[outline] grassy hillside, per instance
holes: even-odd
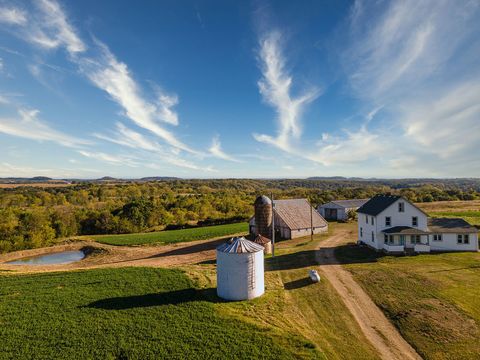
[[[299,336],[283,339],[266,328],[228,317],[219,308],[229,304],[218,304],[214,289],[198,289],[182,271],[142,268],[127,268],[24,276],[0,276],[0,335],[2,342],[0,349],[0,358],[89,359],[157,359],[161,358],[178,359],[194,358],[199,359],[248,358],[290,359],[302,355],[309,358],[321,357],[314,347]]]
[[[202,240],[231,235],[244,233],[248,233],[248,223],[236,223],[232,224],[221,225],[175,230],[169,230],[156,232],[118,235],[93,236],[89,237],[100,243],[115,245],[135,245],[152,244],[156,243],[161,244],[168,244],[182,242],[186,242],[198,240]]]
[[[375,302],[398,328],[409,343],[413,345],[425,359],[469,359],[480,358],[480,344],[477,339],[480,333],[480,253],[456,253],[436,254],[402,257],[382,256],[370,250],[352,246],[337,249],[337,255],[354,275],[356,279],[370,295]]]
[[[17,275],[11,272],[0,273],[0,337],[2,341],[0,348],[0,359],[14,358],[119,359],[140,359],[159,358],[182,359],[246,359],[250,358],[275,359],[378,359],[377,355],[332,287],[324,280],[317,284],[306,281],[308,270],[315,266],[314,249],[326,236],[316,235],[312,242],[309,238],[278,242],[277,256],[266,260],[266,293],[256,300],[243,302],[222,302],[215,295],[216,277],[215,264],[191,265],[179,270],[144,268],[124,268],[30,275]]]

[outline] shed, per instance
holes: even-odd
[[[370,199],[353,199],[349,200],[335,200],[325,204],[318,206],[317,210],[325,219],[330,220],[338,220],[345,221],[348,219],[348,215],[349,211],[356,211],[360,207],[366,203]]]
[[[242,237],[236,237],[217,247],[216,251],[217,261],[217,295],[224,299],[233,301],[252,299],[260,296],[265,292],[264,281],[264,247]]]

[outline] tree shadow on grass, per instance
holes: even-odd
[[[332,248],[321,248],[318,250],[308,250],[281,255],[265,259],[265,267],[266,271],[288,270],[298,269],[320,265],[337,264],[372,263],[377,262],[379,258],[386,256],[386,254],[371,249],[365,246],[359,246],[355,244],[347,244]],[[331,255],[331,251],[335,253],[335,258]]]
[[[224,302],[223,300],[216,295],[216,288],[200,289],[189,288],[187,289],[177,290],[168,292],[139,295],[109,298],[98,300],[87,305],[84,307],[108,310],[122,310],[167,305],[177,305],[191,302],[204,301],[215,303]]]
[[[314,284],[311,280],[310,278],[306,277],[307,278],[303,278],[291,281],[284,284],[284,289],[287,290],[292,290],[302,288]]]
[[[204,251],[214,250],[221,244],[227,241],[231,237],[226,237],[228,238],[224,238],[216,240],[203,242],[199,244],[196,244],[189,246],[182,247],[165,252],[153,255],[147,258],[155,258],[172,256],[185,255],[196,253]]]

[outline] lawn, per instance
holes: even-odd
[[[101,243],[113,245],[133,245],[156,244],[167,244],[199,240],[203,240],[232,235],[239,234],[246,234],[248,231],[248,223],[243,222],[223,225],[210,226],[193,228],[176,230],[169,230],[157,232],[115,235],[89,236],[94,240]]]
[[[18,276],[0,275],[0,359],[188,359],[263,358],[267,359],[320,358],[320,354],[310,342],[295,333],[290,333],[288,338],[268,327],[247,322],[229,314],[236,303],[223,303],[216,297],[214,288],[199,288],[183,271],[146,268],[123,268]]]
[[[478,340],[480,333],[480,253],[454,253],[434,254],[402,257],[384,256],[365,248],[360,248],[352,245],[338,248],[336,252],[337,257],[345,263],[347,268],[400,331],[407,341],[426,359],[469,359],[480,358],[480,344]]]

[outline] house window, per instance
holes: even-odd
[[[386,234],[384,234],[384,243],[387,244],[389,239],[389,236]]]
[[[391,217],[385,217],[385,226],[391,226]]]
[[[434,234],[433,237],[433,241],[442,241],[442,235],[440,234]]]
[[[411,242],[414,244],[419,244],[421,243],[420,239],[420,235],[412,235],[411,238]]]
[[[394,242],[394,237],[395,236],[391,235],[389,237],[389,241],[392,245]]]
[[[371,220],[371,224],[374,225],[374,217],[372,217]]]
[[[405,235],[400,235],[400,245],[405,245]]]
[[[372,230],[371,235],[371,239],[373,243],[374,241],[374,233]]]
[[[418,217],[414,216],[413,218],[412,216],[412,226],[414,226],[414,227],[418,226]]]
[[[460,244],[469,244],[469,234],[463,234],[465,235],[458,234],[457,237],[457,242]]]
[[[363,229],[364,228],[360,227],[360,237],[363,238]]]
[[[366,222],[368,225],[369,220],[368,222],[369,218],[368,220],[368,215],[366,215]]]
[[[403,202],[399,202],[398,205],[398,211],[400,212],[404,212],[405,208],[404,206],[405,204]]]

